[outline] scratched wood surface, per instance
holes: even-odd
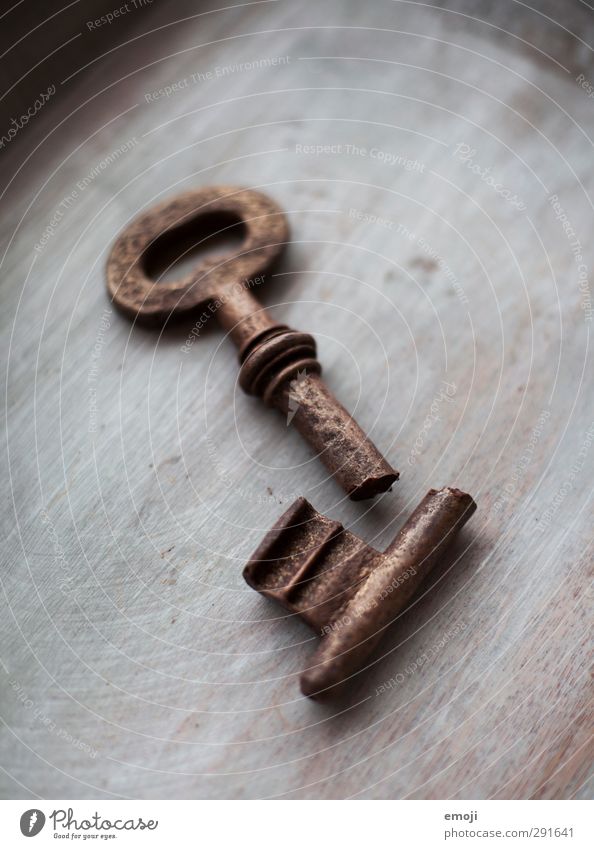
[[[93,53],[79,50],[77,67],[45,78],[57,93],[0,151],[2,175],[2,346],[6,367],[2,595],[0,626],[2,746],[1,794],[6,797],[583,798],[591,793],[591,591],[594,443],[592,329],[594,66],[594,14],[586,3],[388,2],[296,3],[280,0],[217,10],[217,4],[148,4],[80,39],[93,38]],[[316,335],[327,383],[401,472],[401,482],[375,504],[350,504],[283,418],[240,392],[235,351],[214,324],[183,350],[192,322],[162,332],[138,329],[112,310],[104,288],[104,262],[112,241],[131,216],[175,192],[214,182],[241,184],[267,192],[288,211],[293,238],[274,277],[261,287],[263,300],[280,320]],[[244,585],[240,570],[265,531],[299,494],[380,548],[385,546],[428,487],[456,484],[474,495],[480,509],[422,597],[398,621],[347,699],[323,706],[299,697],[298,679],[317,638]],[[50,52],[39,28],[37,49],[23,54],[32,63]],[[36,96],[23,89],[23,112]]]

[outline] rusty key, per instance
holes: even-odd
[[[304,620],[322,639],[308,667],[301,676],[301,688],[304,695],[314,698],[322,697],[346,682],[363,667],[387,628],[408,605],[440,557],[475,510],[476,505],[471,496],[455,488],[446,487],[440,490],[430,490],[411,515],[394,540],[382,554],[338,523],[320,514],[303,497],[296,500],[268,533],[244,569],[244,578],[250,586]]]
[[[121,232],[112,249],[107,264],[107,286],[115,304],[130,318],[146,323],[162,324],[173,317],[206,310],[216,318],[238,347],[240,366],[239,382],[244,391],[262,398],[266,404],[292,415],[291,422],[311,445],[351,499],[362,500],[387,490],[399,476],[321,380],[315,341],[311,335],[295,331],[274,321],[249,290],[271,267],[288,242],[288,226],[285,214],[273,200],[259,192],[231,186],[211,186],[185,193],[159,204],[136,218]],[[164,283],[152,280],[147,271],[148,260],[161,239],[171,245],[209,221],[227,230],[229,220],[244,227],[245,238],[237,253],[203,259],[192,271],[180,280]]]

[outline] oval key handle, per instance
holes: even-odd
[[[245,392],[258,396],[290,417],[290,422],[314,448],[322,460],[353,500],[371,497],[388,489],[398,476],[361,429],[329,391],[320,378],[321,366],[316,357],[316,343],[309,334],[299,333],[275,322],[250,291],[271,267],[286,245],[289,231],[285,213],[271,198],[261,192],[230,186],[212,186],[188,192],[157,205],[133,220],[122,232],[114,244],[107,263],[107,286],[114,303],[130,318],[147,323],[163,323],[175,315],[185,315],[207,309],[229,334],[238,347],[241,366],[239,381]],[[237,251],[205,259],[180,280],[162,283],[152,279],[146,271],[151,252],[163,240],[172,241],[196,227],[198,245],[200,224],[224,216],[244,225],[245,239]]]
[[[231,186],[211,186],[181,194],[156,206],[135,218],[120,234],[113,247],[107,262],[107,286],[115,304],[130,317],[145,323],[163,323],[175,315],[181,315],[205,308],[217,301],[223,302],[223,310],[236,295],[246,291],[245,282],[259,278],[269,269],[285,247],[289,234],[286,216],[280,207],[269,197],[259,192]],[[171,282],[156,282],[147,274],[147,261],[151,252],[161,240],[174,241],[177,235],[188,231],[194,223],[197,231],[210,219],[217,220],[222,216],[231,217],[243,225],[246,237],[236,253],[204,259],[188,274],[179,280]]]

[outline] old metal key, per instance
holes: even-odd
[[[250,291],[250,286],[270,269],[288,241],[288,226],[285,214],[269,197],[256,191],[229,186],[211,186],[179,195],[156,206],[134,219],[120,234],[111,251],[107,265],[107,286],[115,304],[131,318],[147,323],[163,323],[175,316],[190,314],[201,309],[213,314],[239,348],[240,387],[286,414],[290,405],[293,425],[311,445],[351,499],[358,500],[372,497],[388,489],[398,476],[371,441],[327,388],[320,377],[321,366],[316,357],[316,345],[312,336],[292,330],[275,322]],[[174,243],[209,219],[213,222],[228,221],[244,226],[245,238],[236,254],[205,258],[188,274],[176,282],[156,282],[147,274],[147,260],[158,242]]]
[[[323,638],[308,667],[301,675],[301,688],[304,695],[315,698],[330,694],[363,668],[387,628],[409,604],[441,556],[476,509],[476,504],[470,495],[455,488],[447,487],[439,490],[430,490],[411,515],[393,541],[384,552],[380,552],[336,522],[319,513],[303,498],[298,499],[280,518],[266,536],[244,569],[244,576],[249,585],[300,617]]]

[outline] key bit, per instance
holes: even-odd
[[[322,639],[300,681],[303,694],[313,698],[323,697],[346,682],[363,667],[387,628],[406,608],[437,562],[477,507],[471,496],[457,489],[448,487],[438,490],[430,490],[411,515],[394,540],[382,554],[338,523],[320,514],[303,498],[297,499],[270,530],[244,569],[244,578],[250,586],[304,620]]]
[[[399,475],[320,379],[321,366],[316,357],[316,343],[311,335],[295,331],[274,321],[254,296],[251,287],[263,277],[286,246],[289,235],[286,215],[273,200],[260,192],[229,186],[213,186],[185,193],[164,202],[141,214],[121,232],[112,249],[107,264],[107,285],[114,304],[131,319],[150,324],[163,324],[172,318],[206,310],[216,318],[238,347],[240,366],[239,382],[245,392],[262,398],[265,403],[291,416],[291,423],[310,444],[351,499],[358,501],[388,490]],[[210,221],[224,230],[240,224],[245,232],[244,241],[236,253],[203,259],[186,277],[174,282],[157,282],[148,275],[147,268],[160,243],[173,244]]]

